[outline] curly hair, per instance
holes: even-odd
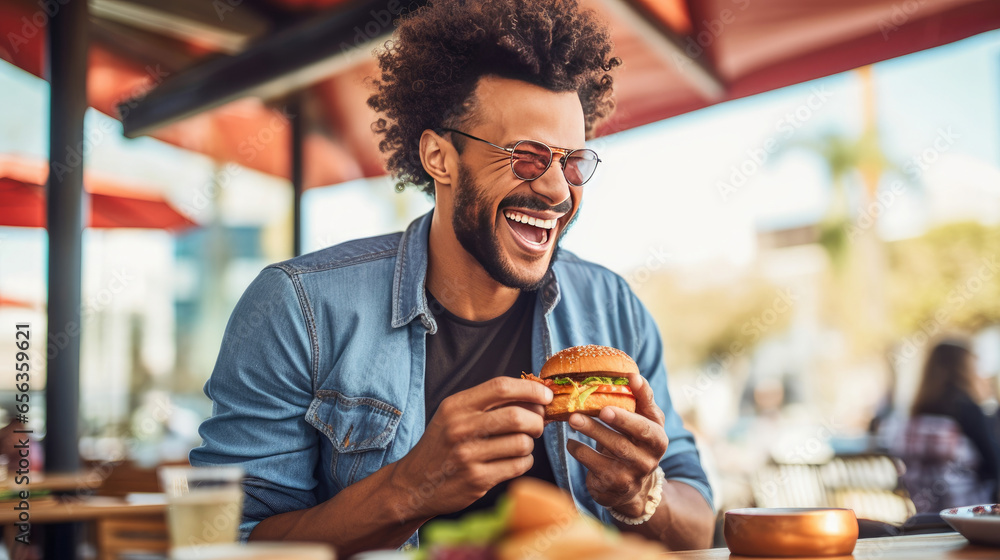
[[[422,166],[419,154],[419,140],[424,130],[459,126],[475,118],[475,102],[472,95],[480,77],[490,75],[520,80],[557,92],[577,92],[584,112],[587,138],[592,136],[596,124],[614,110],[612,69],[621,64],[621,60],[611,55],[613,47],[608,31],[592,11],[581,11],[576,0],[434,0],[401,19],[395,34],[376,54],[382,75],[374,84],[374,91],[367,104],[381,115],[371,128],[380,138],[379,149],[387,156],[387,169],[398,180],[397,191],[412,183],[433,196],[433,181]]]

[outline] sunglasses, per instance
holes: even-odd
[[[510,168],[516,177],[525,181],[531,181],[539,178],[548,170],[552,162],[554,153],[559,154],[559,164],[568,183],[574,186],[582,186],[591,179],[600,160],[596,152],[590,149],[568,149],[553,147],[541,142],[532,140],[520,140],[511,148],[504,147],[455,129],[444,128],[440,130],[459,134],[510,153]]]

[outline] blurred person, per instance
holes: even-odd
[[[996,416],[985,414],[980,405],[991,397],[987,382],[977,374],[976,358],[965,340],[954,339],[940,342],[932,348],[924,366],[921,380],[911,411],[911,416],[891,445],[891,451],[902,458],[907,468],[902,480],[910,493],[918,512],[935,512],[952,507],[996,502],[1000,476],[1000,444],[998,440]]]
[[[404,17],[379,57],[382,74],[368,103],[382,116],[374,125],[391,174],[435,197],[435,208],[401,233],[348,242],[266,268],[244,293],[230,320],[215,369],[204,390],[213,402],[213,416],[200,427],[204,444],[189,454],[192,465],[242,464],[246,472],[242,539],[323,541],[335,545],[344,558],[359,550],[417,545],[418,529],[427,521],[491,506],[510,480],[526,474],[559,484],[588,515],[679,549],[708,546],[713,528],[712,494],[690,432],[684,429],[667,392],[662,342],[653,319],[620,276],[559,249],[559,241],[578,214],[585,185],[600,161],[584,141],[613,109],[611,71],[618,63],[605,26],[571,0],[482,2],[438,0]],[[617,347],[635,358],[641,373],[630,380],[638,402],[636,413],[608,407],[598,419],[576,414],[566,422],[543,423],[543,406],[553,399],[548,387],[518,378],[522,372],[538,372],[549,354],[583,343]],[[612,223],[608,232],[628,242],[625,223]]]

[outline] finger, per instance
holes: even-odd
[[[662,411],[655,402],[655,395],[650,384],[640,375],[634,374],[630,374],[630,386],[636,401],[636,413],[641,415],[663,426],[665,422],[665,417]],[[640,380],[638,388],[633,383],[633,378]]]
[[[613,406],[608,406],[601,410],[598,418],[614,430],[629,437],[636,445],[644,449],[658,460],[665,453],[668,443],[668,439],[664,431],[663,426],[644,416]]]
[[[643,474],[655,468],[655,463],[659,457],[652,457],[649,450],[639,447],[631,440],[629,436],[615,431],[591,418],[581,414],[573,414],[570,418],[570,425],[579,432],[594,439],[602,454],[613,457],[620,461],[618,468],[627,468],[635,474]]]
[[[635,479],[624,471],[620,462],[614,458],[598,452],[581,442],[572,439],[567,442],[567,451],[587,469],[587,488],[600,494],[592,494],[598,502],[610,506],[614,503],[605,503],[605,499],[615,503],[617,497],[633,493],[635,486]]]
[[[507,406],[517,406],[534,413],[544,417],[545,409],[543,405],[531,403],[515,403]]]
[[[567,443],[567,451],[591,473],[598,478],[601,479],[610,474],[612,475],[621,471],[621,464],[614,459],[598,452],[584,443],[571,439]]]
[[[544,427],[544,416],[519,406],[505,406],[491,410],[480,415],[473,421],[471,426],[479,437],[517,433],[527,434],[534,438],[541,437]]]
[[[488,471],[495,482],[494,486],[499,483],[525,474],[533,465],[534,457],[530,454],[526,456],[496,460],[486,464]]]
[[[466,448],[458,452],[464,455],[463,459],[482,463],[506,459],[530,456],[534,448],[534,440],[526,434],[508,434],[505,435],[472,440],[466,444]]]
[[[463,400],[468,398],[467,405],[472,408],[483,411],[489,410],[505,404],[516,402],[531,403],[542,405],[548,404],[552,401],[553,395],[552,391],[543,384],[536,381],[506,377],[497,377],[467,390],[462,392]]]

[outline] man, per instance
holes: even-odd
[[[587,135],[612,108],[610,71],[616,64],[606,30],[572,1],[461,2],[441,0],[404,18],[392,43],[379,57],[382,75],[369,104],[383,115],[375,127],[393,175],[434,195],[435,210],[412,223],[403,233],[350,242],[266,268],[247,290],[233,314],[206,393],[214,402],[214,416],[202,425],[203,446],[192,451],[191,464],[243,463],[247,473],[242,534],[250,539],[327,541],[346,557],[359,550],[417,544],[417,530],[428,520],[490,505],[509,480],[527,473],[567,488],[584,512],[679,549],[708,546],[713,525],[711,493],[692,441],[669,402],[659,334],[652,319],[619,276],[556,248],[578,212],[586,183],[600,160],[583,146]],[[599,421],[577,414],[568,423],[543,423],[542,410],[553,397],[547,387],[519,378],[521,371],[539,371],[547,356],[580,343],[617,347],[634,357],[643,375],[632,379],[638,412],[607,408]],[[628,239],[626,223],[613,223],[608,234]],[[659,490],[658,466],[668,479]],[[659,500],[651,517],[643,513]]]

